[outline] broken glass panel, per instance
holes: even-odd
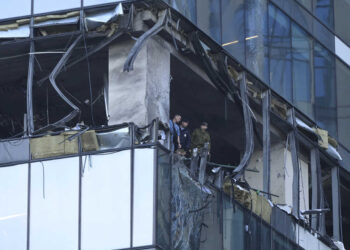
[[[0,210],[0,249],[14,249],[23,250],[27,248],[27,210],[28,168],[28,164],[24,164],[13,166],[0,168]]]

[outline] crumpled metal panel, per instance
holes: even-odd
[[[179,249],[183,250],[188,249],[200,249],[200,244],[201,232],[207,207],[212,202],[212,195],[210,190],[206,187],[201,185],[190,177],[189,172],[185,165],[180,162],[173,164],[172,173],[172,217],[171,215],[172,223],[171,227],[172,243],[173,249]]]

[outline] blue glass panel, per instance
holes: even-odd
[[[245,9],[244,4],[244,0],[222,0],[222,42],[223,46],[228,52],[232,54],[234,58],[235,58],[244,64],[245,58],[245,49],[244,16]]]
[[[200,29],[201,29],[219,43],[221,43],[221,30],[220,17],[221,19],[220,12],[220,1],[214,0],[197,0],[197,24]]]
[[[293,101],[297,108],[298,108],[306,114],[313,118],[312,91],[312,65],[311,61],[312,55],[312,40],[301,27],[293,23],[292,26],[292,43],[293,65],[293,97]]]
[[[80,8],[81,4],[81,1],[79,0],[62,0],[58,1],[54,0],[34,0],[34,13],[40,13],[56,11],[60,10],[76,8]]]
[[[10,249],[23,250],[27,248],[27,210],[28,164],[23,164],[14,166],[0,168],[0,220],[0,249]]]
[[[170,0],[170,5],[181,13],[194,23],[196,23],[196,0]]]
[[[79,197],[79,157],[70,158],[32,163],[31,167],[30,200],[30,249],[41,250],[60,250],[65,249],[70,250],[74,250],[78,248],[78,229]]]
[[[292,68],[291,45],[291,26],[289,18],[286,16],[274,6],[270,4],[269,7],[269,30],[270,52],[270,84],[273,89],[288,100],[292,102]]]
[[[335,24],[334,25],[336,34],[341,38],[350,46],[350,30],[349,26],[350,20],[350,14],[349,16],[350,10],[350,1],[346,0],[338,0],[334,1],[334,19]]]
[[[332,28],[333,28],[334,24],[334,15],[333,0],[314,0],[315,7],[314,8],[314,14],[325,24]],[[336,1],[340,1],[342,0],[338,0]]]
[[[247,0],[246,5],[246,65],[249,69],[266,82],[269,82],[269,73],[268,48],[268,39],[267,16],[267,0]]]
[[[18,0],[14,1],[7,1],[3,3],[0,9],[0,19],[10,18],[13,17],[17,17],[31,14],[31,0]],[[20,8],[17,6],[21,6]]]
[[[349,96],[350,90],[350,68],[343,63],[339,60],[337,60],[336,63],[337,98],[337,105],[338,127],[338,137],[340,142],[350,150],[350,135],[349,131],[350,125],[350,100]],[[350,167],[350,165],[347,166]],[[342,156],[343,158],[343,153]]]
[[[315,82],[315,112],[317,124],[321,127],[328,130],[331,135],[336,136],[336,97],[335,74],[335,59],[333,55],[325,48],[319,44],[315,42],[314,55],[314,60]]]

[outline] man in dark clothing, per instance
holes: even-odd
[[[180,143],[182,147],[182,148],[185,152],[186,155],[189,155],[189,153],[191,145],[191,137],[190,132],[188,128],[189,122],[187,119],[183,119],[180,126]]]
[[[210,136],[207,130],[208,128],[208,123],[206,122],[202,122],[200,128],[195,129],[193,133],[191,138],[192,142],[191,147],[193,151],[194,148],[198,148],[198,150],[202,149],[204,147],[205,143],[207,143],[209,144],[208,151],[210,154],[210,148],[211,144],[210,140]]]

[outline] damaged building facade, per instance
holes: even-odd
[[[0,13],[0,250],[84,249],[89,250],[112,249],[272,249],[276,250],[303,249],[349,249],[350,245],[350,138],[347,130],[350,124],[350,35],[347,25],[350,21],[350,3],[346,0],[68,0],[51,2],[40,0],[18,0],[7,3]],[[191,129],[199,127],[202,121],[208,121],[211,138],[210,158],[207,145],[188,159],[170,151],[170,134],[168,121],[176,113],[189,119]]]

